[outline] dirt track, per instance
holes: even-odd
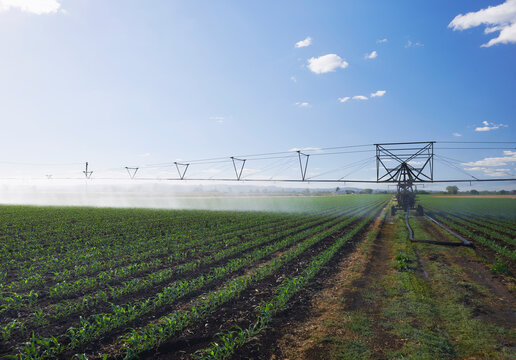
[[[377,219],[378,235],[367,239],[351,253],[338,263],[338,272],[322,281],[320,291],[303,294],[310,297],[304,308],[297,309],[305,312],[293,321],[279,323],[264,336],[277,339],[267,344],[257,340],[255,346],[260,345],[261,355],[249,357],[255,359],[340,359],[363,358],[380,359],[401,356],[460,359],[465,358],[509,359],[516,345],[516,337],[513,331],[516,326],[516,302],[514,278],[493,275],[480,255],[470,248],[455,248],[423,244],[412,244],[406,239],[402,223],[389,216],[382,222]],[[438,227],[424,219],[418,219],[414,222],[423,236],[444,238],[448,236]],[[412,257],[408,270],[400,271],[396,266],[400,254]],[[428,336],[435,340],[425,345]],[[417,336],[426,332],[430,332],[422,338]]]

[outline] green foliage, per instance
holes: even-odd
[[[453,230],[474,243],[478,243],[490,248],[499,255],[511,261],[516,261],[516,251],[512,249],[516,246],[516,231],[514,225],[516,221],[516,203],[513,199],[495,198],[460,198],[456,197],[452,199],[427,196],[421,199],[423,204],[431,216]]]
[[[5,279],[0,288],[0,313],[8,315],[0,331],[3,340],[11,340],[16,333],[18,343],[8,350],[15,358],[24,359],[58,358],[116,331],[124,332],[115,346],[129,358],[135,358],[141,353],[180,333],[188,326],[202,319],[255,283],[274,273],[323,239],[331,238],[353,223],[358,225],[342,239],[335,242],[340,246],[369,222],[373,214],[387,202],[389,196],[371,195],[367,196],[322,198],[294,214],[191,211],[166,211],[72,208],[4,207],[3,224],[0,228],[6,246],[0,248],[1,278]],[[251,329],[238,329],[221,336],[219,352],[241,343],[265,327],[274,312],[287,305],[288,301],[332,256],[331,252],[315,259],[311,270],[281,286],[277,302],[263,309],[264,313],[258,325]],[[138,329],[124,330],[127,325],[140,318],[171,306],[179,299],[192,294],[196,296],[191,306],[168,314]],[[72,326],[55,334],[41,336],[40,327],[57,323],[70,316],[76,320]],[[223,285],[211,291],[204,290],[217,280],[222,280]],[[195,278],[186,273],[203,269]],[[85,359],[87,354],[77,353],[75,359]],[[131,299],[124,303],[114,301],[124,297]],[[154,289],[145,298],[140,296],[150,289]],[[90,310],[99,307],[104,311],[96,313]],[[295,198],[294,203],[303,204]],[[240,275],[243,268],[246,275]]]
[[[457,194],[459,189],[458,188],[457,186],[451,185],[453,186],[448,186],[446,187],[446,191],[450,194]]]
[[[396,269],[400,271],[407,271],[411,270],[412,261],[407,254],[403,253],[398,253],[394,259],[396,261],[395,264]]]
[[[508,266],[502,259],[498,257],[495,261],[490,267],[491,272],[495,273],[496,274],[510,275],[511,274],[510,270]]]

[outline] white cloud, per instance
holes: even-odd
[[[295,105],[297,105],[298,107],[307,108],[305,107],[310,107],[310,104],[307,102],[296,102]]]
[[[462,134],[455,132],[453,134],[454,137],[461,137],[462,135]]]
[[[287,151],[289,151],[289,152],[306,151],[320,151],[321,149],[322,148],[314,147],[307,147],[303,148],[293,148]]]
[[[498,124],[490,123],[487,121],[482,121],[482,123],[484,126],[477,127],[476,126],[475,131],[480,132],[484,132],[494,130],[496,130],[502,127],[508,127],[508,125],[502,124]]]
[[[317,74],[332,72],[339,68],[346,68],[349,64],[345,61],[339,56],[335,54],[328,54],[315,58],[313,57],[308,60],[308,68],[313,72]]]
[[[489,47],[496,44],[516,43],[516,0],[506,0],[505,2],[496,6],[490,6],[475,12],[470,12],[464,15],[462,14],[457,15],[450,23],[448,27],[454,30],[463,30],[482,25],[486,26],[484,33],[489,34],[495,32],[499,32],[498,36],[490,40],[488,43],[481,45],[483,47]]]
[[[295,76],[291,76],[290,79],[292,82],[296,83],[297,81],[296,77]]]
[[[367,59],[373,59],[377,57],[378,55],[377,51],[372,51],[371,53],[367,54],[364,56],[366,60]]]
[[[478,167],[493,166],[491,167],[504,166],[516,162],[516,151],[507,150],[503,152],[504,156],[498,157],[491,157],[485,158],[481,160],[470,162],[462,163],[463,166],[474,167]],[[469,169],[472,170],[474,169]]]
[[[379,90],[375,92],[370,94],[371,97],[381,97],[385,95],[386,94],[386,90]]]
[[[300,41],[295,44],[295,47],[298,48],[306,47],[311,45],[312,41],[311,37],[306,37],[305,39]]]
[[[60,8],[60,3],[56,0],[0,0],[0,12],[7,11],[11,9],[17,9],[21,11],[35,14],[39,15],[44,14],[56,13]]]
[[[469,168],[465,168],[466,171],[482,171],[485,175],[493,177],[514,176],[514,174],[512,174],[510,169],[498,168],[492,169],[494,168],[476,167],[473,167]]]
[[[408,40],[405,46],[405,48],[417,47],[421,47],[425,45],[419,42],[413,42],[410,40]]]
[[[146,158],[151,156],[151,153],[144,153],[137,156],[141,157]]]
[[[389,40],[386,38],[382,38],[384,39],[380,39],[375,42],[379,44],[380,43],[385,43]]]
[[[225,117],[223,116],[212,116],[208,118],[211,120],[213,120],[217,122],[218,123],[223,123],[225,119]]]
[[[356,96],[349,97],[349,96],[338,98],[338,101],[342,103],[349,101],[350,99],[353,100],[359,100],[361,101],[368,100],[368,97],[367,97],[363,95],[354,95]],[[386,92],[385,90],[379,90],[375,92],[370,94],[370,96],[371,98],[384,96]]]

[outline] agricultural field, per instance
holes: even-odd
[[[198,351],[209,347],[219,331],[240,326],[242,330],[236,338],[231,332],[226,335],[224,349],[217,347],[212,351],[230,353],[232,348],[259,333],[276,313],[288,305],[290,299],[350,242],[358,238],[386,205],[389,196],[319,198],[306,204],[302,199],[287,200],[296,203],[297,213],[182,211],[20,207],[10,206],[2,207],[1,240],[1,355],[10,355],[20,359],[63,358],[156,358],[158,353],[174,353],[178,358],[197,351],[198,358],[210,358],[212,350]]]
[[[515,271],[516,255],[516,200],[510,197],[488,198],[450,198],[431,196],[421,196],[422,203],[431,216],[460,235],[469,239],[488,259],[497,259],[497,264],[503,268],[509,266]]]
[[[289,211],[229,211],[112,209],[59,207],[2,206],[0,228],[0,358],[31,359],[369,359],[385,358],[448,359],[463,358],[512,359],[516,345],[514,258],[516,226],[515,199],[451,199],[426,196],[419,197],[428,214],[474,243],[475,248],[453,248],[409,242],[401,212],[392,217],[389,210],[391,195],[353,195],[349,196],[274,198],[274,206]],[[423,217],[410,218],[418,237],[450,239],[448,234]],[[262,198],[260,206],[267,210],[267,200]]]

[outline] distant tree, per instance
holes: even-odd
[[[371,189],[364,189],[360,191],[360,194],[372,194],[373,190]]]
[[[508,193],[509,192],[505,190],[501,190],[499,193],[502,195],[507,195]]]
[[[470,194],[475,195],[479,195],[479,192],[476,190],[474,189],[470,191]]]
[[[355,194],[355,191],[353,190],[347,189],[349,190],[345,190],[345,193],[348,194]]]
[[[457,194],[459,189],[458,188],[457,186],[447,186],[446,189],[449,194]]]
[[[337,194],[340,190],[340,187],[337,187],[335,191]]]

